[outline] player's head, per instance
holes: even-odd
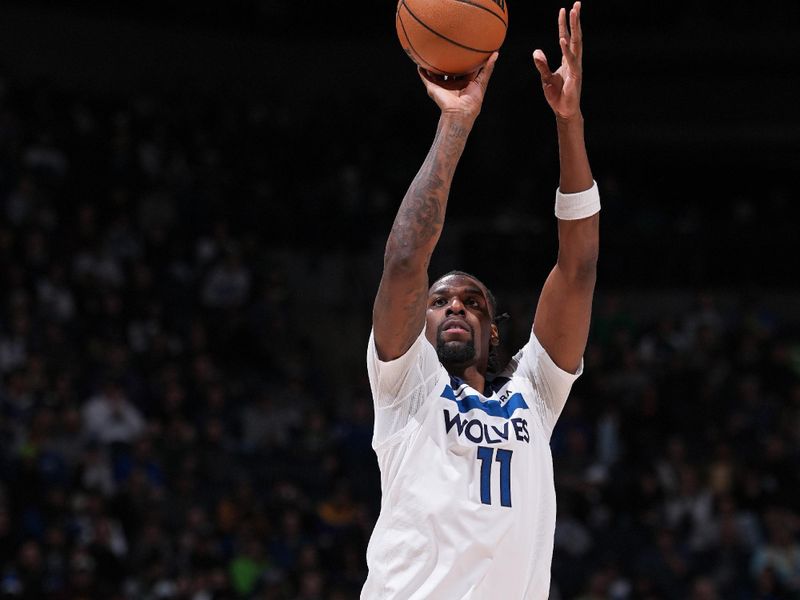
[[[459,370],[475,365],[484,375],[487,370],[495,370],[496,348],[499,344],[499,333],[495,322],[497,306],[495,298],[491,292],[477,277],[462,271],[450,271],[435,281],[429,288],[426,318],[427,327],[426,334],[428,339],[435,347],[440,360],[446,368]]]

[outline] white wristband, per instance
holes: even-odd
[[[597,183],[593,179],[593,184],[591,188],[581,192],[571,193],[562,193],[559,188],[556,193],[555,208],[555,215],[558,219],[565,220],[575,220],[585,218],[593,215],[600,211],[600,198]]]

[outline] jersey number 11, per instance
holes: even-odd
[[[481,503],[491,505],[491,475],[493,458],[495,449],[490,447],[479,446],[477,450],[477,460],[481,461],[480,472],[480,483]],[[500,463],[500,504],[504,507],[511,507],[511,481],[510,483],[512,450],[497,448],[495,461]]]

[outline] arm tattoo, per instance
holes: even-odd
[[[442,228],[450,187],[457,163],[463,151],[469,130],[466,126],[454,124],[445,127],[440,123],[432,146],[423,164],[412,183],[399,209],[390,234],[387,246],[387,255],[390,248],[413,253],[422,252],[429,259]]]
[[[457,163],[463,151],[470,128],[453,120],[441,119],[434,140],[426,158],[411,184],[397,212],[386,246],[384,275],[374,309],[375,323],[383,322],[387,327],[376,330],[376,341],[379,334],[383,335],[383,342],[395,355],[411,346],[419,332],[424,317],[427,298],[427,267],[442,230],[449,191]],[[395,262],[404,266],[403,277],[386,279],[386,266]]]

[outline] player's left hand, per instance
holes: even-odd
[[[560,67],[554,72],[550,71],[545,54],[541,49],[536,49],[533,54],[534,63],[540,75],[542,85],[546,100],[559,119],[568,120],[580,115],[580,101],[582,78],[582,32],[580,20],[581,2],[575,2],[569,13],[569,28],[567,24],[567,18],[566,9],[562,8],[559,12],[558,23],[559,42],[562,53],[562,59]]]

